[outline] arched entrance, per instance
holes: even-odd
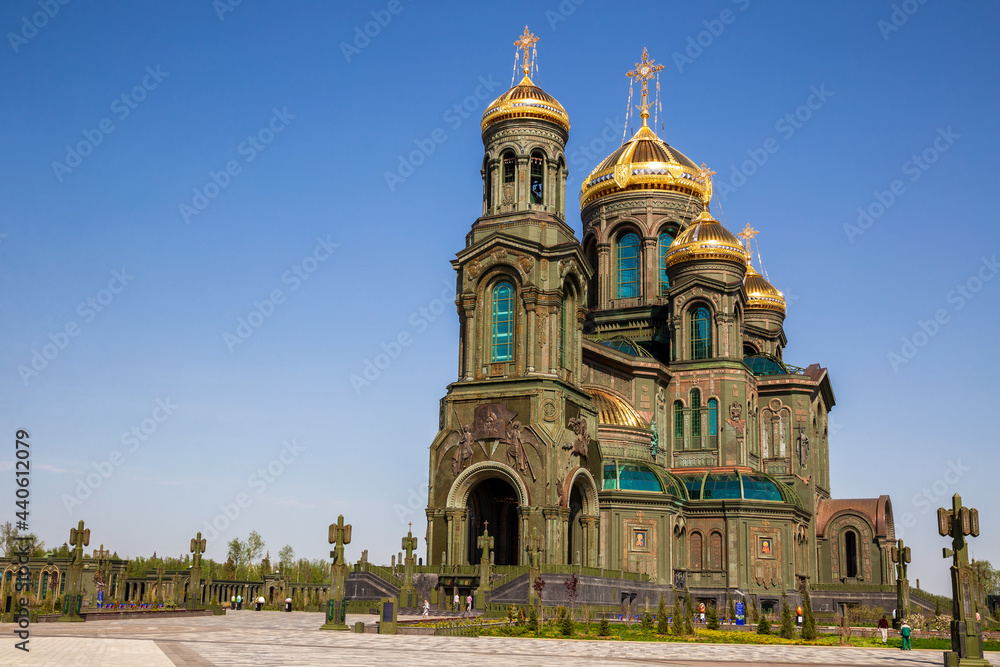
[[[568,561],[569,564],[578,564],[578,559],[582,560],[585,547],[583,539],[583,534],[582,527],[579,522],[580,516],[583,509],[583,495],[579,484],[574,484],[570,494],[568,506],[569,512],[568,533],[568,537],[567,541],[569,546]]]
[[[467,562],[475,564],[480,562],[482,551],[478,546],[478,538],[487,526],[490,534],[495,538],[494,547],[494,561],[496,565],[518,565],[519,549],[519,535],[518,494],[512,484],[498,477],[491,477],[483,480],[473,486],[466,501],[468,526],[467,537]]]

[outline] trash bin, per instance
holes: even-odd
[[[255,603],[255,611],[261,611],[263,604],[262,600],[257,600]]]
[[[286,598],[285,601],[285,611],[287,612],[291,612],[292,610],[292,599],[290,598]]]

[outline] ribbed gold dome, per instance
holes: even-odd
[[[739,239],[713,218],[706,208],[671,244],[665,255],[665,269],[682,262],[709,259],[723,259],[746,264],[747,260],[745,251]]]
[[[599,389],[587,388],[587,393],[591,395],[593,401],[598,410],[598,420],[600,424],[648,428],[648,424],[641,418],[635,409],[624,400],[616,395]]]
[[[582,183],[580,200],[581,208],[601,197],[624,190],[655,189],[678,191],[701,199],[705,198],[707,180],[700,176],[698,166],[686,156],[660,139],[653,130],[649,128],[644,117],[643,124],[631,139],[601,162]]]
[[[560,126],[568,133],[570,125],[566,111],[558,101],[539,87],[533,84],[526,74],[521,82],[504,93],[488,106],[482,117],[481,128],[483,132],[490,126],[502,120],[513,118],[535,118],[550,121]]]
[[[785,313],[786,309],[786,301],[782,294],[752,267],[748,263],[747,272],[744,279],[744,286],[748,296],[746,309],[765,309]]]

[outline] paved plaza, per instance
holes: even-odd
[[[0,664],[80,666],[117,665],[167,666],[176,665],[327,665],[349,666],[500,665],[564,666],[589,665],[725,666],[766,665],[878,665],[900,667],[941,665],[942,652],[778,646],[695,645],[659,642],[573,641],[497,638],[466,638],[403,635],[386,636],[317,630],[325,618],[320,613],[243,612],[213,617],[86,622],[78,624],[47,623],[31,625],[30,654],[16,650],[10,637],[0,647]],[[988,654],[992,665],[1000,667],[1000,654]],[[374,617],[348,617],[349,624]]]

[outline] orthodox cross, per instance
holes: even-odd
[[[194,553],[193,562],[193,567],[200,567],[201,561],[201,555],[206,550],[207,540],[202,538],[201,532],[197,532],[197,537],[192,539],[190,545],[190,552]]]
[[[979,534],[979,523],[978,510],[974,508],[966,508],[961,505],[961,497],[957,493],[953,497],[953,510],[938,509],[939,535],[944,536],[951,536],[953,541],[952,549],[945,548],[943,554],[944,558],[953,557],[954,566],[968,565],[968,551],[965,536],[970,535],[976,538]]]
[[[530,54],[533,49],[534,45],[539,39],[530,32],[526,24],[523,34],[513,44],[520,50],[524,52],[522,68],[525,76],[529,76],[532,64]]]
[[[744,229],[737,235],[742,239],[746,246],[747,253],[750,253],[750,242],[760,233],[748,223],[746,223]]]
[[[898,539],[898,547],[891,548],[891,559],[896,565],[898,579],[902,580],[906,580],[907,576],[907,564],[911,562],[911,551],[909,547],[905,547],[902,539]]]
[[[655,64],[655,60],[649,59],[647,49],[644,48],[641,61],[635,64],[635,69],[627,72],[626,75],[633,79],[638,79],[641,84],[641,92],[642,102],[639,107],[643,124],[646,125],[649,114],[648,91],[648,83],[649,79],[654,78],[656,73],[664,69],[663,64]]]
[[[409,525],[408,535],[402,539],[402,547],[406,552],[406,562],[408,562],[412,559],[413,551],[418,547],[418,538],[412,536],[412,521]]]
[[[488,521],[484,521],[484,531],[483,535],[477,538],[477,546],[482,549],[482,560],[488,561],[489,559],[490,550],[494,548],[494,538],[488,534]]]
[[[344,545],[351,543],[351,532],[352,526],[349,524],[344,525],[344,519],[343,515],[339,515],[337,523],[329,525],[329,543],[335,545],[335,549],[330,553],[334,565],[339,565],[344,564]]]
[[[70,537],[70,543],[74,545],[74,552],[72,564],[77,565],[82,564],[83,558],[83,546],[89,546],[90,533],[90,529],[84,529],[84,521],[80,520],[77,528],[71,528]]]
[[[717,172],[707,167],[707,165],[703,162],[701,167],[698,171],[697,179],[703,184],[703,194],[702,198],[703,204],[707,207],[712,198],[713,186],[712,178]]]

